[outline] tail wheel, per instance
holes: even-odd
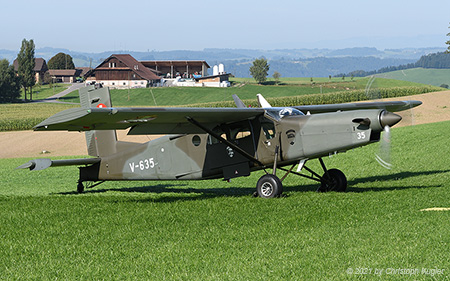
[[[333,191],[340,192],[345,192],[345,191],[347,187],[347,180],[345,174],[341,171],[337,169],[330,169],[323,175],[320,188],[319,187],[318,191],[323,192]]]
[[[259,197],[264,198],[272,198],[277,197],[281,195],[283,190],[282,184],[279,178],[274,175],[268,174],[266,174],[259,179],[257,183],[257,193]]]
[[[79,193],[83,193],[84,191],[84,186],[82,182],[80,182],[82,181],[78,182],[77,188],[77,192]]]

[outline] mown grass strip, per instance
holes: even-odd
[[[373,159],[378,145],[372,145],[324,159],[327,166],[342,169],[349,179],[349,191],[345,193],[315,193],[317,184],[291,175],[284,182],[286,197],[270,200],[251,197],[260,173],[226,182],[218,180],[185,182],[108,182],[80,195],[74,193],[78,172],[75,167],[60,167],[34,172],[12,169],[29,159],[0,159],[0,176],[2,183],[0,190],[0,269],[0,279],[25,280],[41,279],[46,280],[122,279],[155,280],[354,280],[356,274],[349,274],[348,269],[369,268],[373,273],[364,275],[365,279],[380,279],[374,275],[374,269],[384,269],[381,276],[390,280],[404,280],[409,277],[416,280],[447,279],[450,263],[447,258],[450,239],[446,234],[450,227],[449,212],[420,212],[425,208],[450,207],[450,171],[446,155],[450,155],[448,122],[392,129],[392,137],[394,170],[382,169]],[[400,274],[388,274],[385,270],[398,268],[443,269],[445,274],[431,276],[424,273],[408,277]],[[308,165],[319,171],[320,165],[311,160]]]

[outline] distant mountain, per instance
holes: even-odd
[[[112,54],[130,54],[138,60],[206,60],[211,67],[215,64],[223,63],[227,71],[239,77],[249,77],[248,69],[252,61],[257,58],[264,57],[269,60],[271,76],[274,70],[280,72],[283,77],[326,77],[340,73],[346,73],[356,70],[370,71],[391,66],[415,62],[423,55],[442,51],[442,48],[396,49],[387,49],[382,51],[375,48],[349,48],[336,50],[330,49],[279,49],[269,50],[208,48],[200,51],[184,50],[139,52],[131,51],[108,51],[100,53],[87,53],[58,48],[45,47],[36,49],[35,56],[48,60],[59,52],[63,52],[71,55],[77,67],[89,66],[95,67]],[[19,51],[0,50],[0,59],[6,58],[12,63]]]
[[[341,73],[347,73],[356,69],[370,70],[377,69],[384,67],[410,63],[416,60],[396,59],[382,59],[374,57],[347,57],[333,58],[319,57],[317,58],[291,60],[268,60],[269,66],[270,64],[269,76],[272,76],[274,71],[276,71],[280,73],[282,77],[328,77],[329,75],[334,76]],[[226,71],[231,73],[238,77],[250,77],[249,68],[252,64],[252,60],[242,60],[238,61],[235,60],[231,61],[225,61],[224,63]],[[214,62],[215,64],[219,62]]]

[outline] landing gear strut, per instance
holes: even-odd
[[[281,167],[277,168],[287,172],[280,180],[276,175],[278,146],[275,151],[275,159],[273,169],[273,174],[267,174],[261,177],[258,181],[255,195],[264,198],[272,198],[281,196],[283,189],[282,182],[290,173],[319,182],[320,185],[316,192],[327,192],[332,191],[341,192],[345,192],[347,185],[347,179],[343,172],[337,169],[333,169],[327,170],[326,166],[321,158],[318,159],[324,172],[323,176],[321,176],[304,165],[306,160],[300,162],[301,169],[304,169],[311,173],[311,176],[292,171],[296,164],[295,164],[288,170]]]

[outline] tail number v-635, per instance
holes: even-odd
[[[141,160],[138,162],[130,162],[129,165],[130,168],[133,173],[138,169],[138,170],[142,171],[150,169],[153,169],[155,166],[154,158],[151,158],[147,159]]]

